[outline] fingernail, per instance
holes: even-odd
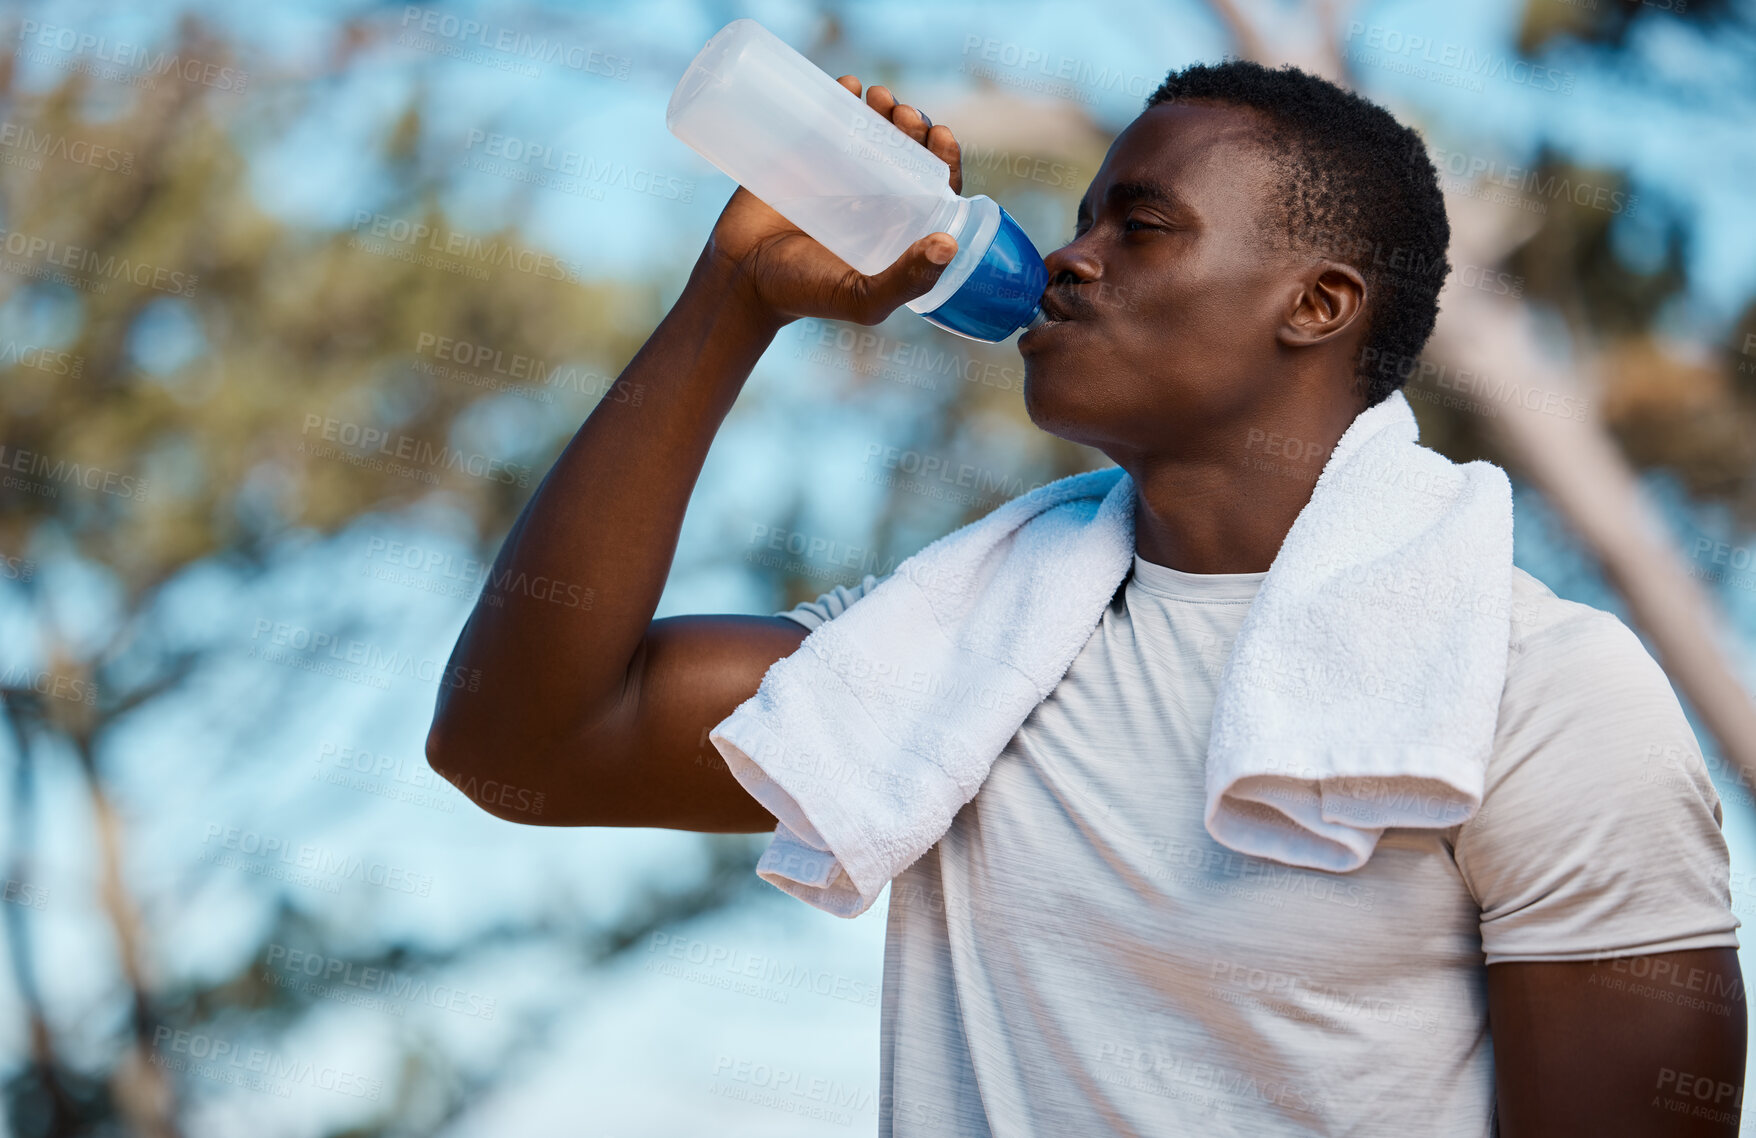
[[[942,243],[934,243],[928,247],[926,254],[928,259],[935,264],[946,264],[953,258],[955,251]]]

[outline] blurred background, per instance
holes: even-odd
[[[0,5],[0,961],[0,1124],[16,1136],[873,1134],[884,907],[844,922],[785,897],[752,874],[767,836],[517,826],[486,816],[426,765],[422,743],[449,651],[501,537],[550,462],[673,301],[733,185],[664,129],[669,90],[713,30],[752,15],[828,70],[886,84],[957,132],[966,188],[1004,203],[1045,252],[1060,245],[1108,145],[1170,68],[1230,56],[1294,62],[1355,87],[1419,129],[1443,178],[1456,237],[1439,333],[1406,372],[1425,440],[1455,458],[1492,457],[1515,477],[1517,561],[1561,595],[1615,612],[1639,632],[1685,702],[1723,802],[1738,914],[1756,914],[1756,563],[1756,13],[1733,0],[1492,0],[1460,6],[1405,2],[811,3],[220,4]],[[903,310],[875,329],[809,320],[785,328],[752,376],[708,458],[659,611],[768,613],[877,572],[1031,486],[1108,461],[1035,430],[1024,413],[1017,351],[950,337]],[[1647,777],[1675,777],[1675,756],[1652,756]]]

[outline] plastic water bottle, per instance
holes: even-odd
[[[871,275],[888,268],[909,245],[930,233],[944,231],[956,238],[959,250],[930,291],[906,304],[936,326],[979,341],[996,342],[1043,321],[1039,302],[1047,280],[1042,258],[1013,218],[986,194],[964,199],[950,189],[948,165],[752,18],[734,20],[712,36],[678,82],[667,107],[666,122],[672,133],[773,209],[861,273]]]

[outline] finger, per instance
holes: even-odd
[[[858,97],[862,92],[862,86],[859,80],[854,75],[850,74],[839,77],[836,81]]]
[[[946,163],[949,168],[949,184],[954,193],[961,194],[963,181],[961,170],[961,148],[949,127],[940,124],[936,124],[929,130],[925,144],[932,153]]]
[[[897,102],[892,93],[888,88],[882,85],[876,85],[867,89],[866,98],[869,105],[886,119],[890,119]]]
[[[900,305],[930,291],[957,250],[957,242],[948,233],[937,232],[925,236],[908,247],[889,268],[874,276],[860,278],[863,297],[861,321],[874,324],[880,322]]]
[[[923,146],[931,125],[923,114],[911,104],[897,104],[892,113],[892,123]]]

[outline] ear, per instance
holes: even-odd
[[[1348,264],[1324,260],[1312,266],[1301,281],[1290,312],[1277,332],[1278,343],[1290,347],[1313,345],[1333,338],[1355,323],[1365,310],[1368,289],[1361,274]]]

